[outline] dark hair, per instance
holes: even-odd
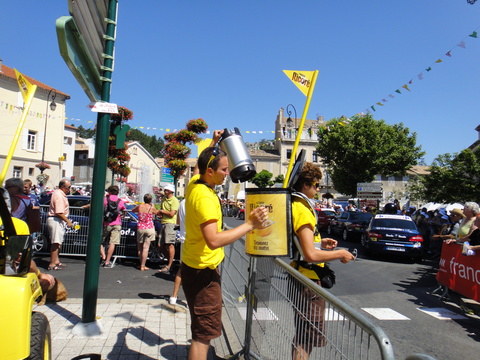
[[[119,187],[116,185],[112,185],[110,186],[109,186],[107,190],[109,194],[116,195],[120,194],[119,193]]]
[[[144,195],[144,203],[151,203],[153,198],[151,194],[148,193]]]
[[[61,188],[65,186],[69,181],[70,180],[65,179],[61,179],[63,180],[60,180],[59,184],[59,188]]]
[[[299,178],[293,186],[294,190],[299,192],[301,191],[304,184],[312,185],[315,180],[319,180],[322,178],[322,174],[321,170],[312,163],[310,162],[306,162],[303,166],[302,170],[301,170]]]
[[[204,175],[208,167],[212,168],[213,170],[217,170],[219,162],[221,158],[226,156],[225,152],[217,147],[208,147],[203,150],[198,159],[198,166],[200,174]],[[212,156],[215,157],[210,161]]]

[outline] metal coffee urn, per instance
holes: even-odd
[[[225,128],[219,143],[219,148],[226,152],[229,163],[229,171],[231,179],[235,183],[244,182],[249,180],[256,175],[256,170],[254,166],[249,153],[238,128],[235,127],[233,132]]]

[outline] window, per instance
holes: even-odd
[[[72,138],[70,137],[64,137],[64,144],[67,145],[72,145]]]
[[[314,162],[318,162],[318,154],[317,156],[316,151],[313,151],[312,156],[312,161]]]
[[[29,176],[34,176],[34,168],[29,168],[28,173]]]
[[[67,159],[67,153],[63,153],[63,158],[65,162]]]
[[[79,154],[79,160],[86,160],[87,158],[87,154]]]
[[[29,130],[28,132],[27,141],[27,150],[30,150],[35,151],[36,149],[36,145],[37,141],[36,136],[37,138],[37,132]]]
[[[13,171],[13,177],[18,178],[23,178],[22,173],[23,172],[23,168],[22,167],[14,166]]]
[[[288,160],[289,159],[290,159],[292,154],[292,150],[291,149],[287,149],[286,155]]]

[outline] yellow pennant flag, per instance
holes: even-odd
[[[199,156],[203,150],[208,147],[212,140],[213,139],[200,139],[200,138],[195,141],[195,145],[197,145],[197,150]]]
[[[15,69],[14,69],[19,87],[23,97],[24,103],[28,102],[27,101],[28,95],[32,92],[33,86],[26,78],[26,77],[19,72]]]
[[[283,70],[283,71],[290,79],[300,90],[305,96],[309,96],[308,95],[309,90],[312,85],[313,76],[315,72],[316,71],[299,71]]]

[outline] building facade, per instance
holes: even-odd
[[[49,176],[46,186],[54,187],[63,176],[72,176],[70,172],[73,167],[73,157],[67,156],[66,160],[62,160],[65,153],[64,141],[65,133],[64,121],[65,117],[65,102],[71,97],[64,93],[23,74],[32,84],[37,85],[37,89],[23,127],[19,130],[19,125],[24,105],[22,95],[19,89],[14,70],[0,62],[0,116],[2,120],[2,128],[0,140],[0,168],[4,167],[6,163],[6,157],[14,140],[15,134],[19,135],[18,142],[14,150],[13,156],[8,168],[6,178],[17,177],[25,179],[29,178],[35,183],[40,171],[35,165],[43,160],[50,167],[43,172]]]

